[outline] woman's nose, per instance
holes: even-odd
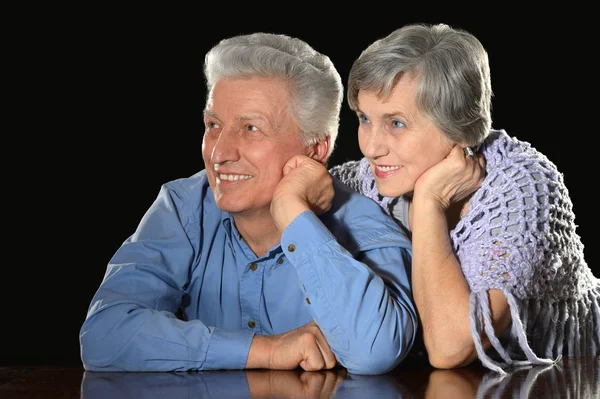
[[[366,157],[371,158],[375,158],[383,156],[387,154],[387,147],[385,141],[384,134],[379,131],[372,131],[366,138],[364,147],[363,152]]]

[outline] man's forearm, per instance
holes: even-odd
[[[342,365],[354,373],[375,374],[385,372],[396,365],[408,351],[414,340],[417,328],[416,312],[411,296],[408,272],[404,266],[410,262],[409,241],[404,242],[395,234],[386,235],[385,228],[368,237],[371,242],[363,243],[365,248],[372,248],[361,252],[359,260],[337,242],[335,238],[312,212],[305,212],[297,217],[282,235],[282,246],[289,260],[297,269],[310,311]]]
[[[360,374],[380,374],[389,371],[407,354],[414,340],[417,328],[416,313],[410,301],[408,292],[391,293],[382,279],[371,271],[359,269],[365,265],[356,265],[354,270],[347,265],[336,271],[332,265],[321,266],[305,265],[299,271],[315,320],[323,332],[341,364],[352,372]],[[348,278],[348,274],[353,274],[354,278]]]

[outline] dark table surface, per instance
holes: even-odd
[[[161,373],[112,373],[86,372],[80,367],[39,367],[28,366],[10,367],[0,367],[0,399],[32,398],[47,399],[54,398],[79,398],[83,399],[100,398],[114,399],[125,398],[173,398],[320,398],[550,398],[600,398],[600,357],[587,357],[575,358],[565,357],[552,366],[527,368],[513,370],[503,377],[478,365],[454,370],[436,370],[425,364],[406,364],[385,375],[377,376],[349,375],[343,368],[319,372],[258,370]]]

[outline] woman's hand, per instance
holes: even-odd
[[[416,182],[414,196],[423,199],[432,199],[438,202],[445,211],[452,204],[466,198],[480,187],[485,177],[485,160],[481,154],[476,153],[472,156],[465,155],[464,149],[459,145],[455,145],[446,158],[423,173]]]

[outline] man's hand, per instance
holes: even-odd
[[[320,371],[274,370],[247,370],[245,372],[251,396],[254,398],[310,398],[329,399],[335,397],[336,391],[338,386],[347,376],[347,371],[342,368],[334,370]]]
[[[309,157],[302,155],[293,156],[283,167],[283,178],[275,189],[270,209],[274,222],[282,233],[293,219],[306,210],[312,210],[315,214],[319,215],[329,210],[334,194],[334,190],[331,176],[323,164]]]
[[[337,365],[337,360],[322,332],[315,322],[312,321],[303,326],[282,334],[271,336],[256,335],[252,342],[249,353],[246,368],[261,368],[283,370],[291,370],[300,367],[307,371],[314,371],[333,368]]]

